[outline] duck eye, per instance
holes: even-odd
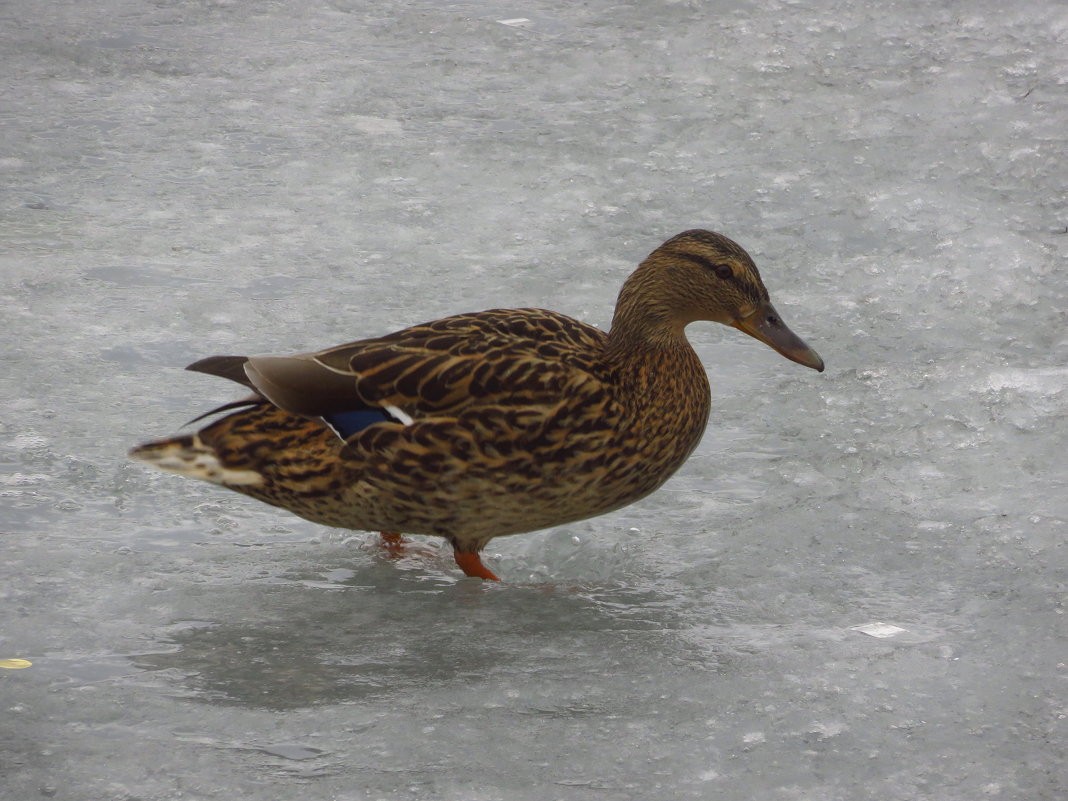
[[[727,280],[733,277],[733,272],[729,265],[725,264],[715,264],[713,267],[714,272],[720,279]]]

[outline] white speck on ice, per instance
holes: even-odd
[[[880,622],[873,622],[849,627],[852,630],[877,638],[890,638],[908,631],[906,629],[892,624],[888,624]]]

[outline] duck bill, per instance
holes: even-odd
[[[824,362],[817,353],[787,327],[771,303],[765,303],[748,314],[732,323],[733,326],[766,344],[785,357],[793,361],[821,372],[824,370]]]

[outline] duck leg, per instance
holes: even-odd
[[[390,558],[398,559],[406,554],[406,546],[410,541],[405,539],[401,533],[382,531],[380,534],[381,541]]]
[[[500,581],[500,578],[483,565],[479,553],[471,551],[463,552],[459,550],[454,546],[454,557],[457,564],[464,572],[466,576],[473,577],[477,577],[486,580]]]

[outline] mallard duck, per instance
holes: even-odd
[[[140,445],[129,455],[163,469],[216,483],[328,526],[380,531],[389,549],[402,548],[402,534],[437,535],[451,542],[457,564],[467,576],[499,580],[479,558],[490,539],[590,518],[630,504],[656,490],[681,466],[702,438],[711,405],[706,372],[683,332],[688,323],[704,319],[736,327],[798,363],[822,372],[824,361],[780,320],[751,257],[734,241],[711,231],[690,230],[671,238],[654,250],[623,284],[608,333],[559,313],[535,308],[497,309],[453,316],[313,353],[279,357],[212,356],[186,369],[232,379],[254,394],[206,413],[231,412],[195,433]]]

